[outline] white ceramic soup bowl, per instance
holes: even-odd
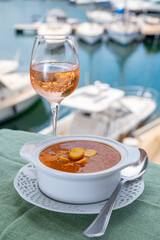
[[[140,157],[140,153],[138,148],[125,146],[125,145],[118,142],[104,137],[85,135],[75,135],[73,136],[66,136],[60,137],[50,138],[46,140],[38,142],[31,142],[27,143],[21,148],[20,152],[20,156],[25,159],[34,164],[37,170],[37,178],[39,187],[42,192],[49,197],[59,201],[78,204],[88,203],[92,203],[105,200],[109,197],[120,179],[120,170],[130,165],[134,164],[138,161]],[[60,142],[73,141],[75,140],[85,140],[103,143],[112,147],[120,153],[121,157],[121,161],[116,165],[106,170],[90,173],[72,173],[55,170],[50,168],[46,166],[39,160],[39,156],[43,149]]]

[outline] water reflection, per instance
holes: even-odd
[[[80,48],[84,50],[87,54],[87,58],[88,66],[87,72],[85,72],[85,85],[92,84],[91,74],[92,72],[94,57],[96,52],[99,51],[100,48],[102,43],[100,42],[102,41],[100,41],[93,45],[90,45],[86,43],[81,40],[78,40],[77,42]]]
[[[120,69],[119,78],[118,76],[117,82],[116,84],[118,85],[125,86],[126,83],[125,78],[125,64],[127,60],[133,53],[137,49],[138,45],[138,43],[137,42],[133,42],[131,45],[125,46],[125,47],[118,44],[112,41],[109,41],[108,44],[108,46],[116,58],[117,63]]]
[[[156,36],[154,39],[150,39],[148,38],[144,39],[143,44],[148,54],[153,53],[155,53],[160,52],[160,36]]]

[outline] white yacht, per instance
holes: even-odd
[[[94,85],[89,85],[78,89],[70,96],[62,101],[62,105],[76,109],[75,111],[63,118],[58,121],[58,135],[75,134],[90,134],[103,136],[112,138],[117,140],[125,134],[127,134],[134,129],[141,123],[145,121],[154,111],[157,105],[156,99],[157,101],[158,94],[156,90],[139,86],[135,86],[127,87],[123,90],[118,89],[109,87],[107,84]],[[39,132],[45,134],[52,134],[52,127],[50,126]]]
[[[19,61],[17,60],[0,60],[0,75],[1,75],[15,71],[19,66]]]
[[[84,41],[89,44],[93,44],[97,42],[102,39],[103,33],[104,33],[104,29],[103,26],[99,25],[100,24],[94,23],[85,22],[83,23],[78,25],[76,29],[76,34],[78,37],[79,38],[83,40]]]
[[[52,9],[47,13],[46,18],[46,23],[51,23],[59,21],[61,22],[61,21],[63,22],[67,20],[67,16],[66,12],[61,9],[55,8],[56,9]]]
[[[75,0],[75,2],[74,0],[75,4],[80,5],[85,5],[88,4],[86,5],[91,4],[95,2],[92,0]]]
[[[23,112],[31,106],[38,100],[38,96],[36,93],[33,89],[30,83],[30,79],[29,74],[21,73],[10,73],[12,74],[8,74],[2,75],[0,77],[0,122],[3,122],[14,117]]]
[[[143,21],[140,26],[140,30],[142,35],[145,37],[151,37],[156,39],[156,41],[158,41],[160,33],[160,18],[159,16],[149,15],[145,14],[147,15],[143,15]]]
[[[140,12],[144,13],[148,12],[157,13],[159,14],[160,10],[160,4],[158,3],[160,3],[158,0],[157,2],[155,1],[138,0],[128,0],[127,3],[127,10],[129,11],[136,12]]]
[[[115,20],[115,15],[113,13],[105,11],[100,10],[97,10],[93,11],[89,11],[86,13],[87,17],[90,22],[95,22],[101,24],[108,24],[112,22],[113,22],[114,18]]]
[[[107,30],[108,34],[108,37],[118,43],[122,45],[127,45],[133,42],[134,41],[139,39],[140,35],[140,31],[139,26],[129,21],[118,21],[109,25]]]

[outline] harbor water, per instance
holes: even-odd
[[[127,47],[121,46],[113,42],[106,39],[91,46],[77,39],[76,40],[78,49],[80,65],[80,76],[79,87],[90,84],[94,84],[96,80],[106,83],[113,87],[118,87],[123,89],[124,86],[132,86],[130,85],[142,86],[156,89],[160,94],[160,46],[156,39],[149,41],[145,40],[133,43]],[[14,29],[14,24],[21,23],[30,23],[35,18],[40,18],[44,21],[47,12],[53,8],[60,8],[66,12],[68,17],[77,18],[82,22],[87,21],[86,11],[96,9],[97,5],[80,6],[76,6],[64,0],[50,0],[45,1],[35,0],[0,0],[0,34],[1,38],[0,51],[0,59],[13,59],[18,57],[20,61],[20,65],[17,71],[20,72],[29,72],[29,67],[32,48],[35,36],[34,34],[17,35]],[[9,121],[7,121],[0,125],[0,128],[7,128],[17,130],[21,130],[37,132],[51,123],[51,116],[49,104],[43,99],[39,98],[39,100],[29,109],[24,113]],[[160,115],[160,99],[158,98],[158,103],[156,112],[154,113],[155,117]],[[60,106],[59,118],[66,114],[64,108]]]

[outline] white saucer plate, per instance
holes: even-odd
[[[14,180],[14,186],[17,191],[22,198],[28,202],[39,207],[52,211],[59,212],[77,214],[94,214],[99,213],[106,201],[96,203],[88,204],[72,204],[60,202],[56,200],[50,198],[43,194],[40,190],[38,186],[38,183],[36,169],[34,166],[29,163],[20,169],[16,176]],[[117,197],[114,209],[118,209],[126,206],[130,204],[134,201],[143,193],[144,189],[144,182],[142,178],[138,179],[133,182],[129,183],[127,183],[122,187],[121,191]]]

